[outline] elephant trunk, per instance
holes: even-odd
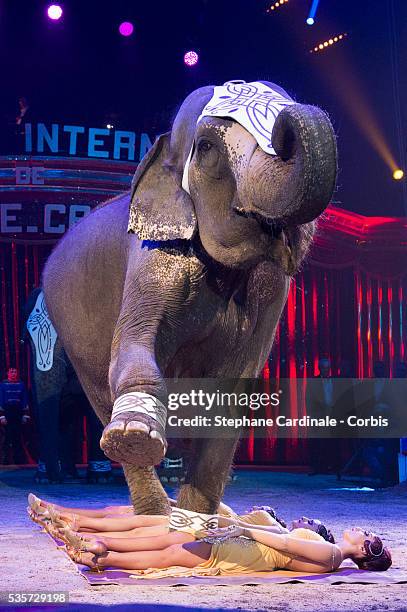
[[[252,157],[240,197],[246,212],[253,212],[284,225],[296,225],[308,223],[318,217],[328,205],[335,186],[337,171],[337,152],[335,135],[330,120],[322,110],[313,106],[295,104],[285,108],[277,117],[272,135],[272,144],[278,156],[268,155],[258,147]]]

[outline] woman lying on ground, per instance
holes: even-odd
[[[84,508],[70,508],[53,504],[41,499],[30,493],[28,497],[29,506],[27,510],[32,519],[46,528],[52,535],[64,538],[65,529],[79,532],[84,539],[99,538],[101,534],[105,538],[123,538],[123,539],[169,535],[169,516],[149,515],[134,515],[132,506],[110,506],[97,510],[92,510]],[[256,507],[239,517],[231,508],[224,503],[220,503],[218,524],[225,527],[240,520],[248,524],[275,526],[277,532],[285,528],[285,523],[277,517],[275,512],[270,506]],[[167,543],[176,543],[180,539],[166,540]],[[171,506],[177,505],[175,500],[169,499]],[[184,535],[179,537],[188,539],[181,541],[190,541],[183,531]],[[194,537],[191,539],[196,539],[196,533],[191,531]],[[174,531],[171,536],[175,538]]]
[[[41,523],[41,512],[44,517],[49,516],[48,508],[56,509],[60,518],[60,525],[65,522],[72,530],[100,539],[97,534],[101,534],[105,537],[122,537],[158,535],[168,533],[168,517],[140,515],[133,515],[133,506],[109,506],[99,509],[74,508],[53,504],[30,494],[28,498],[30,510]],[[286,523],[276,515],[275,510],[269,506],[254,506],[240,517],[228,506],[221,502],[219,506],[219,513],[222,517],[219,523],[219,527],[225,527],[231,524],[239,524],[239,520],[251,524],[276,526],[276,533],[287,533]],[[302,528],[314,531],[323,537],[326,541],[334,543],[335,539],[330,530],[318,519],[310,519],[303,516],[292,522],[291,529]],[[169,498],[170,506],[176,506],[176,500]],[[233,522],[224,520],[224,517],[234,518]]]
[[[71,531],[80,532],[83,541],[95,539],[101,541],[108,549],[116,544],[108,538],[124,538],[165,536],[169,535],[169,517],[138,515],[130,514],[133,510],[132,506],[110,506],[97,510],[92,510],[84,508],[73,508],[52,504],[31,494],[28,498],[31,518],[47,527],[41,517],[48,517],[50,508],[54,520],[53,527],[60,530],[52,532],[49,528],[50,533],[64,539],[64,528],[68,527]],[[326,541],[334,543],[335,539],[330,530],[318,519],[310,519],[304,516],[293,521],[290,529],[286,528],[286,523],[276,515],[275,510],[269,506],[255,506],[239,517],[227,504],[221,503],[219,507],[218,527],[226,527],[233,524],[243,526],[249,524],[253,525],[274,527],[275,533],[287,533],[291,530],[298,528],[308,529],[322,536]],[[170,536],[160,541],[154,541],[154,545],[160,547],[164,542],[167,546],[178,542],[180,537],[182,541],[189,541],[188,537],[175,535],[172,531]],[[132,550],[132,543],[128,542],[120,547],[122,551]],[[175,507],[177,501],[169,498],[170,504]],[[60,514],[54,512],[56,507]],[[99,513],[96,518],[93,513]]]
[[[151,551],[163,551],[177,544],[182,545],[197,540],[198,534],[193,532],[173,531],[168,531],[168,520],[160,525],[160,533],[153,533],[151,529],[159,517],[150,516],[134,517],[142,521],[145,526],[143,533],[138,529],[127,530],[126,525],[130,517],[128,512],[123,515],[118,515],[103,519],[98,519],[98,525],[104,527],[122,528],[126,530],[118,533],[101,532],[97,533],[76,533],[66,525],[60,530],[59,535],[67,544],[74,556],[81,552],[91,553],[87,560],[94,558],[91,566],[96,564],[96,558],[106,556],[108,551],[119,553],[131,553]],[[275,511],[269,506],[257,506],[247,514],[239,517],[229,508],[225,506],[225,512],[234,517],[220,515],[216,516],[220,527],[239,527],[244,530],[254,528],[277,534],[290,534],[284,522],[275,518]],[[292,522],[292,528],[299,535],[307,539],[314,538],[313,534],[304,534],[305,529],[321,534],[325,540],[333,543],[335,541],[330,531],[318,520],[302,517]],[[79,520],[84,521],[89,518],[82,514]],[[90,518],[90,525],[96,526],[94,519]],[[61,515],[57,515],[57,524],[61,519]],[[63,507],[65,513],[70,509]],[[251,571],[262,571],[253,569],[250,564]],[[65,519],[70,515],[64,514]],[[316,538],[321,539],[317,534]]]
[[[84,541],[80,534],[73,534],[67,552],[75,562],[83,564],[93,569],[101,570],[107,567],[111,567],[135,571],[167,568],[166,575],[173,575],[173,566],[192,569],[200,574],[210,573],[237,574],[277,570],[282,569],[300,572],[311,572],[320,573],[333,571],[339,567],[344,559],[350,558],[362,569],[382,571],[391,566],[391,555],[378,536],[371,532],[356,528],[344,531],[341,541],[336,544],[329,543],[314,531],[298,528],[288,533],[275,533],[275,526],[260,526],[241,523],[241,525],[234,525],[209,531],[206,537],[194,541],[194,535],[178,531],[154,538],[132,538],[128,540],[107,538],[102,540]]]
[[[293,522],[290,533],[282,521],[276,520],[274,511],[269,507],[255,507],[250,513],[239,518],[229,507],[225,506],[225,512],[228,516],[218,515],[219,529],[211,532],[210,536],[196,541],[196,534],[179,531],[168,532],[168,517],[131,516],[145,523],[145,528],[157,526],[155,522],[158,518],[165,519],[160,525],[162,534],[151,537],[129,537],[128,530],[119,532],[125,537],[116,538],[105,532],[100,535],[89,533],[77,534],[67,527],[66,535],[70,553],[75,560],[91,567],[103,567],[110,566],[133,570],[146,569],[150,567],[163,568],[173,565],[182,565],[189,568],[199,566],[200,570],[215,568],[224,573],[238,573],[279,569],[291,569],[295,571],[331,571],[338,568],[344,558],[351,558],[361,569],[386,570],[391,564],[391,555],[378,536],[355,527],[344,532],[342,541],[335,545],[332,534],[318,521],[303,517]],[[107,519],[115,521],[114,525],[125,529],[123,520],[130,517],[121,515]],[[328,551],[333,556],[328,559]],[[257,521],[264,524],[253,524]]]

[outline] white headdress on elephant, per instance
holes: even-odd
[[[209,116],[233,119],[244,127],[256,140],[262,150],[271,155],[277,155],[272,145],[272,132],[278,114],[287,106],[295,103],[283,90],[277,87],[273,88],[261,82],[253,82],[249,83],[239,80],[227,81],[224,85],[215,87],[211,100],[206,104],[198,118],[197,123],[204,117]],[[182,188],[190,194],[188,175],[189,167],[194,149],[193,143],[184,168],[182,180]]]

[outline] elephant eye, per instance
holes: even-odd
[[[207,139],[203,139],[198,142],[197,148],[198,150],[198,158],[200,166],[204,169],[212,172],[218,167],[220,158],[219,151],[216,145]]]
[[[204,153],[210,151],[213,147],[212,143],[209,141],[205,140],[201,140],[198,145],[198,148],[199,152],[203,152]]]

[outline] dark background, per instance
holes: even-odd
[[[148,132],[151,137],[167,129],[179,103],[194,88],[238,78],[248,81],[266,79],[281,85],[298,101],[319,105],[329,112],[337,132],[340,155],[340,175],[334,201],[345,208],[368,215],[406,215],[406,181],[393,181],[391,172],[360,129],[360,118],[349,110],[350,104],[366,117],[365,103],[399,166],[403,166],[406,154],[407,50],[407,0],[320,0],[315,26],[309,27],[305,22],[312,0],[292,0],[270,14],[265,13],[269,3],[259,0],[196,0],[192,1],[76,0],[60,2],[65,13],[59,22],[48,21],[45,12],[49,2],[22,0],[3,0],[0,4],[0,115],[2,127],[14,123],[18,96],[26,96],[30,101],[32,116],[41,121],[57,121],[97,127],[109,121],[117,128]],[[348,39],[320,53],[310,55],[309,50],[318,43],[342,32],[348,32]],[[183,65],[183,54],[192,48],[200,53],[200,63],[192,69]],[[133,22],[136,30],[131,38],[120,37],[117,26],[125,19]],[[396,120],[398,107],[402,115]]]

